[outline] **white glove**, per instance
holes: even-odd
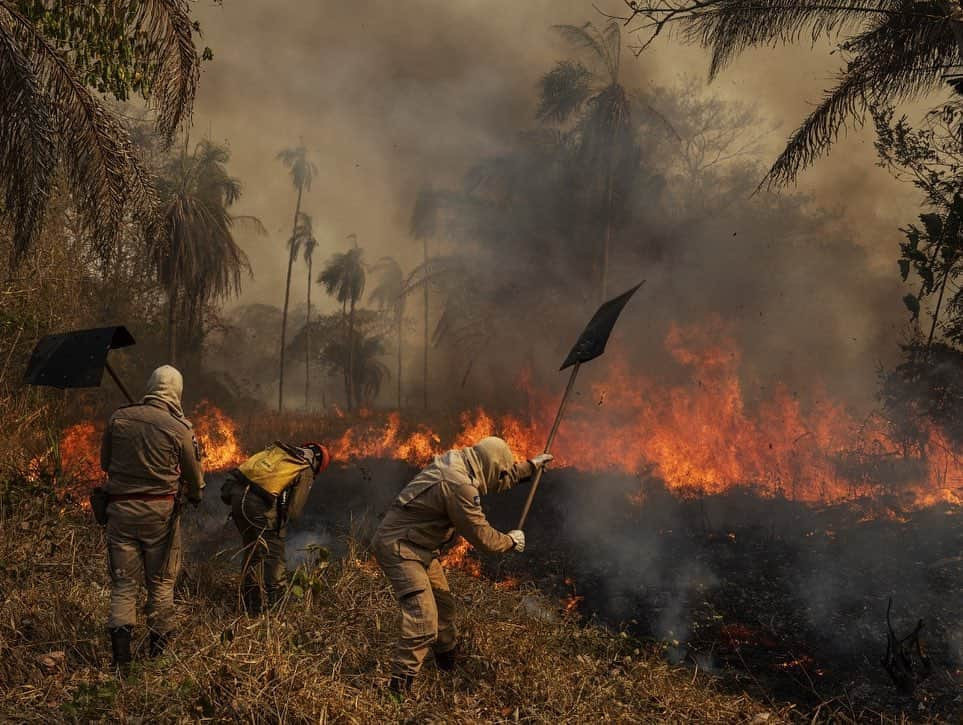
[[[525,536],[522,530],[512,530],[507,533],[514,543],[514,550],[518,552],[523,552],[525,548]]]
[[[536,469],[537,469],[543,466],[554,459],[553,455],[548,453],[542,453],[529,460]]]

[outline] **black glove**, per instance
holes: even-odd
[[[202,495],[200,494],[196,496],[188,496],[187,499],[192,506],[196,507],[200,505],[202,501]]]

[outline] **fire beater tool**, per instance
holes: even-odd
[[[105,369],[129,402],[133,404],[135,400],[108,360],[108,351],[134,345],[136,341],[125,326],[115,326],[59,333],[40,338],[34,349],[25,374],[25,382],[32,385],[48,386],[62,389],[71,388],[100,387]]]
[[[561,371],[571,366],[571,372],[545,446],[544,453],[549,453],[560,424],[568,399],[573,389],[576,378],[581,365],[598,357],[604,353],[608,339],[621,312],[629,300],[645,281],[637,285],[620,295],[607,301],[600,306],[582,332],[560,368]],[[543,465],[536,473],[517,526],[519,530],[523,528],[544,469]]]

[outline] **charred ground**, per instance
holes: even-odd
[[[947,505],[912,511],[895,508],[893,502],[867,499],[820,507],[764,496],[747,487],[711,497],[681,498],[666,491],[656,479],[588,474],[566,468],[547,476],[526,528],[530,543],[525,554],[501,558],[480,557],[482,575],[505,588],[532,585],[586,622],[625,632],[661,652],[667,661],[710,676],[725,690],[771,704],[792,703],[800,713],[951,719],[963,713],[963,634],[958,615],[963,609],[962,509]],[[316,487],[308,516],[291,532],[292,551],[315,544],[335,546],[346,530],[363,540],[399,488],[415,470],[402,462],[371,460],[331,469]],[[898,635],[906,634],[923,618],[922,642],[933,669],[912,694],[899,691],[881,663],[887,648],[886,608],[889,597],[894,601],[893,624]],[[523,487],[485,501],[492,523],[504,529],[513,527],[527,491]],[[225,510],[216,507],[203,531],[215,532]]]

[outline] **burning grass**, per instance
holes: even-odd
[[[0,542],[0,580],[4,599],[0,635],[0,720],[26,722],[109,720],[158,722],[208,719],[259,722],[370,722],[399,720],[573,722],[582,720],[735,722],[768,712],[771,723],[787,716],[788,710],[715,691],[707,677],[667,665],[654,649],[593,626],[582,626],[532,590],[504,590],[455,571],[451,578],[462,601],[461,616],[467,655],[464,666],[450,676],[428,664],[412,698],[400,705],[385,694],[386,658],[395,633],[396,612],[386,581],[354,544],[340,562],[301,569],[296,576],[300,597],[289,596],[281,615],[249,620],[236,614],[236,575],[230,566],[216,561],[190,562],[178,592],[184,623],[167,656],[157,661],[140,660],[130,679],[121,683],[106,671],[110,648],[103,630],[108,600],[102,536],[83,513],[61,511],[51,498],[11,500],[9,495],[2,510],[5,535]]]

